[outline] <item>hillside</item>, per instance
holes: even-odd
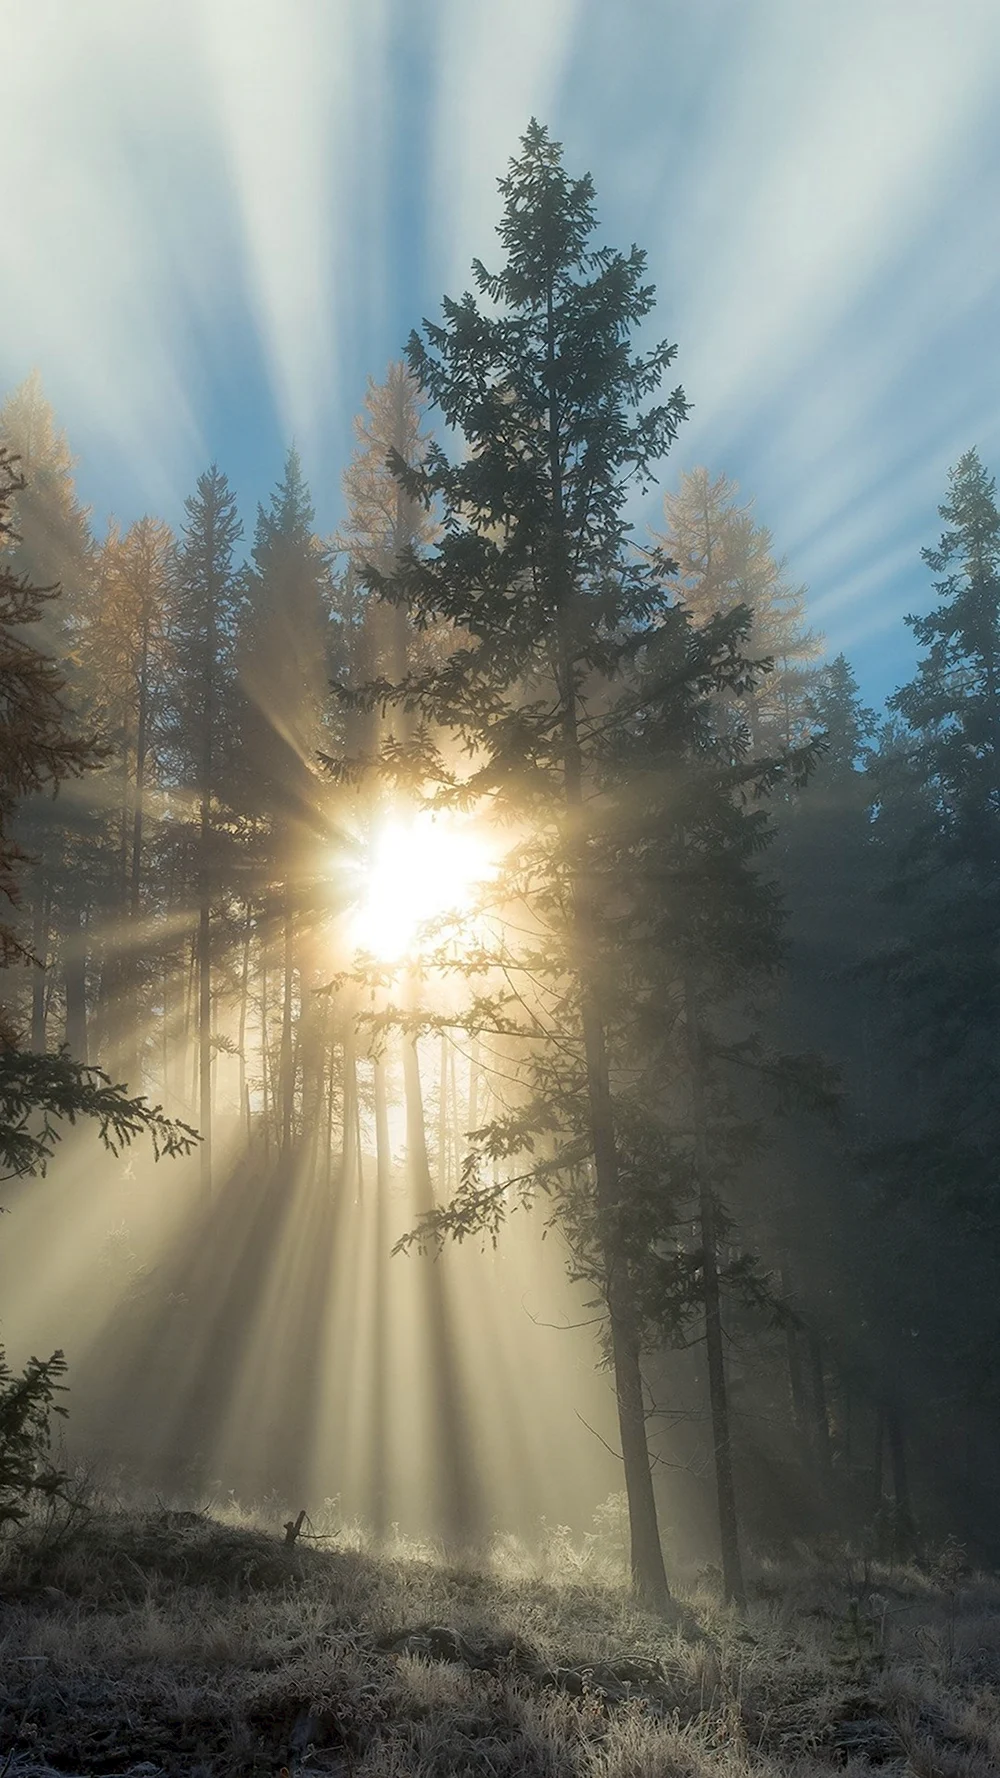
[[[712,1571],[687,1579],[683,1627],[671,1630],[634,1609],[608,1555],[594,1540],[581,1550],[556,1530],[533,1569],[513,1543],[497,1548],[484,1568],[449,1566],[432,1552],[402,1545],[377,1555],[351,1530],[321,1524],[315,1541],[286,1549],[280,1529],[226,1511],[178,1512],[158,1504],[149,1512],[109,1505],[89,1508],[67,1526],[34,1527],[6,1546],[0,1578],[0,1770],[5,1778],[40,1778],[41,1774],[200,1775],[207,1777],[324,1773],[335,1778],[396,1778],[465,1773],[500,1778],[766,1778],[899,1773],[926,1778],[988,1778],[1000,1769],[1000,1580],[963,1575],[959,1551],[946,1551],[933,1568],[868,1569],[844,1556],[803,1555],[796,1570],[756,1564],[749,1614],[742,1622],[721,1609]]]

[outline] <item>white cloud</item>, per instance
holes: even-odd
[[[350,439],[348,403],[398,349],[401,316],[466,287],[473,254],[496,263],[497,183],[532,113],[566,140],[569,169],[594,171],[603,239],[646,244],[662,300],[655,326],[680,342],[679,374],[696,406],[677,453],[740,476],[798,575],[831,591],[908,537],[932,535],[949,451],[999,441],[1000,384],[990,314],[1000,277],[1000,161],[993,101],[1000,64],[1000,10],[993,0],[703,0],[625,0],[611,8],[595,0],[322,0],[38,0],[5,16],[0,108],[14,143],[0,235],[5,324],[0,340],[0,385],[38,364],[77,449],[138,489],[135,498],[174,509],[197,467],[233,447],[232,388],[269,389],[273,414],[258,393],[240,404],[240,424],[258,430],[269,473],[293,433],[330,490]],[[401,165],[407,156],[404,246],[395,241]],[[425,288],[409,284],[411,244]]]
[[[445,291],[455,297],[470,286],[469,266],[473,257],[481,257],[488,266],[496,260],[494,229],[501,213],[496,181],[504,174],[532,115],[551,126],[565,67],[574,42],[580,0],[503,0],[440,0],[436,8],[437,25],[433,168],[429,200],[433,206],[434,245]]]

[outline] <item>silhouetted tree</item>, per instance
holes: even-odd
[[[713,752],[711,700],[749,681],[743,644],[751,618],[742,607],[696,628],[669,595],[671,562],[630,551],[623,509],[628,482],[649,480],[687,411],[682,391],[647,409],[675,352],[665,345],[635,357],[628,340],[654,303],[642,253],[593,249],[593,183],[566,175],[558,145],[535,123],[502,183],[504,268],[493,275],[475,261],[476,297],[445,301],[443,325],[427,324],[406,348],[412,374],[469,447],[458,463],[433,446],[420,470],[392,459],[403,491],[443,510],[442,541],[429,557],[409,550],[391,574],[368,568],[368,585],[422,627],[449,622],[462,639],[440,660],[354,692],[361,707],[397,706],[419,718],[410,744],[382,748],[382,776],[465,810],[486,805],[495,827],[524,829],[490,894],[502,937],[464,950],[442,942],[434,965],[473,978],[501,970],[509,986],[476,996],[464,1028],[502,1043],[505,1069],[519,1082],[467,1158],[456,1197],[425,1220],[416,1237],[496,1229],[517,1195],[552,1194],[582,1275],[598,1280],[606,1306],[631,1524],[633,1576],[648,1605],[670,1609],[650,1469],[640,1355],[652,1321],[677,1323],[710,1297],[704,1281],[717,1244],[707,1122],[696,1154],[690,1117],[674,1163],[661,1124],[677,1117],[660,1077],[651,1096],[625,1091],[638,1051],[637,1016],[678,1025],[661,996],[679,989],[693,1092],[704,1088],[695,1002],[710,991],[706,965],[743,945],[742,969],[771,961],[774,899],[744,871],[755,825],[740,812],[740,786],[765,788],[782,767],[747,762],[728,744]],[[723,895],[701,901],[723,911],[711,938],[657,923],[678,919],[675,887],[713,874],[746,892],[741,911]],[[662,1241],[677,1249],[678,1202],[699,1173],[704,1236],[700,1256],[660,1263]],[[711,813],[676,794],[698,757],[710,759]],[[738,1564],[729,1539],[726,1582],[739,1594]]]

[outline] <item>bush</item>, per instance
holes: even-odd
[[[62,1497],[69,1477],[51,1464],[52,1415],[66,1416],[66,1411],[54,1398],[65,1390],[62,1381],[68,1367],[61,1349],[44,1361],[31,1357],[23,1372],[17,1375],[7,1362],[5,1352],[0,1347],[0,1531],[7,1525],[22,1523],[29,1515],[33,1498],[39,1495],[51,1500]]]

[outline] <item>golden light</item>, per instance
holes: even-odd
[[[478,887],[489,879],[495,867],[488,841],[474,823],[451,814],[420,810],[408,815],[388,817],[374,829],[362,869],[363,879],[349,934],[355,948],[369,952],[384,962],[394,962],[413,954],[422,927],[442,917],[471,911]]]

